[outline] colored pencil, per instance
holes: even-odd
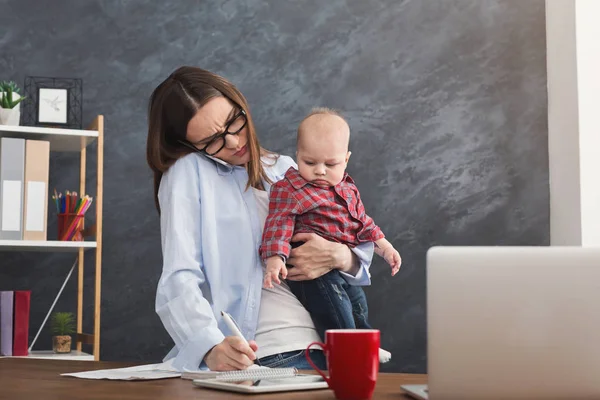
[[[66,191],[65,194],[59,193],[54,188],[54,194],[52,197],[55,202],[59,216],[59,224],[63,224],[60,230],[62,236],[58,238],[63,241],[72,240],[78,240],[74,237],[81,229],[84,219],[85,214],[92,204],[93,198],[86,194],[79,197],[77,192]]]

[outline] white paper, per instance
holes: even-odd
[[[2,190],[2,231],[21,231],[21,208],[22,198],[21,181],[8,180],[4,180]]]
[[[126,380],[150,380],[181,377],[181,373],[171,366],[172,360],[158,364],[153,364],[130,367],[114,369],[109,369],[72,373],[64,373],[60,376],[76,377],[75,378],[91,379]]]
[[[27,231],[44,232],[44,215],[46,200],[46,187],[45,182],[29,181],[27,184],[27,193],[26,216],[25,230]]]

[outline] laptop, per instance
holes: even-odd
[[[427,273],[428,385],[403,385],[404,392],[420,399],[507,399],[600,398],[600,248],[564,247],[432,247],[427,254]]]

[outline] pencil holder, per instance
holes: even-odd
[[[83,228],[84,215],[80,214],[72,213],[58,213],[58,240],[63,241],[82,241],[83,237],[81,233]]]

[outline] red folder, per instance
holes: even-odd
[[[13,356],[28,356],[28,351],[29,324],[30,306],[30,299],[31,291],[14,291],[14,316],[13,349]]]

